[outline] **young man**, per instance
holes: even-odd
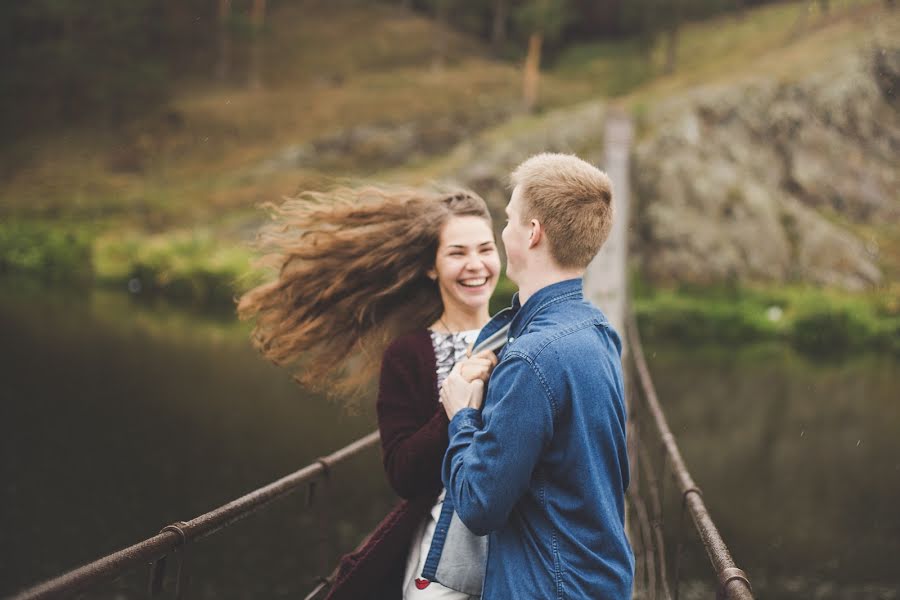
[[[507,274],[520,288],[511,308],[494,317],[478,336],[482,340],[509,323],[509,335],[486,389],[479,378],[469,383],[463,372],[484,368],[483,356],[458,364],[441,389],[442,401],[450,419],[450,442],[441,471],[448,498],[462,522],[477,535],[490,535],[483,591],[484,600],[557,599],[630,599],[635,562],[624,529],[624,493],[629,481],[620,339],[600,310],[582,298],[582,278],[588,264],[610,233],[613,212],[610,182],[603,172],[572,155],[540,154],[524,162],[512,173],[513,192],[507,208],[508,223],[502,235],[508,258]]]

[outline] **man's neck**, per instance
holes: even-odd
[[[519,284],[519,300],[521,305],[524,305],[531,296],[541,289],[550,285],[572,279],[583,277],[584,273],[584,269],[569,270],[555,268],[536,272],[532,272],[530,277],[523,277],[523,281]]]

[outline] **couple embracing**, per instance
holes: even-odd
[[[509,307],[490,318],[487,306],[501,270],[489,212],[483,200],[468,190],[445,194],[412,190],[342,189],[326,194],[307,194],[278,208],[279,224],[263,236],[274,246],[279,278],[244,295],[238,308],[243,317],[256,317],[255,341],[266,355],[280,363],[302,358],[299,379],[349,383],[355,355],[382,355],[377,410],[385,473],[402,500],[359,548],[341,559],[329,598],[390,600],[545,599],[625,599],[631,596],[634,562],[624,527],[624,493],[629,481],[620,339],[600,310],[583,298],[581,276],[610,233],[613,214],[611,186],[606,174],[575,156],[539,153],[515,169],[502,237],[507,257],[507,276],[520,288]]]

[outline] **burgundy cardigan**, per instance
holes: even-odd
[[[448,419],[438,400],[436,361],[430,333],[422,329],[396,339],[383,354],[376,408],[383,452],[383,465],[391,486],[403,499],[363,542],[356,550],[342,557],[333,579],[334,584],[326,600],[354,600],[362,598],[377,600],[400,600],[408,550],[416,530],[435,502],[443,486],[440,474],[442,460],[448,445]]]

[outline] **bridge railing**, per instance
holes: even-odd
[[[152,597],[161,594],[166,577],[166,567],[170,558],[177,559],[175,598],[184,597],[187,574],[183,558],[187,547],[193,542],[213,534],[250,515],[277,499],[306,487],[311,499],[317,483],[327,479],[331,468],[376,445],[380,439],[377,430],[295,472],[187,522],[177,522],[165,527],[156,535],[121,550],[16,594],[10,600],[31,600],[59,598],[68,598],[112,580],[130,571],[152,563],[148,593]]]
[[[683,579],[682,566],[688,534],[684,525],[686,514],[692,518],[694,533],[698,536],[714,573],[717,598],[752,600],[753,596],[748,576],[737,567],[708,511],[701,492],[687,468],[660,404],[644,355],[634,315],[630,314],[626,323],[627,351],[625,362],[633,366],[633,370],[626,369],[626,386],[630,398],[629,431],[629,453],[631,464],[631,482],[628,493],[631,539],[636,558],[635,581],[635,598],[647,599],[678,600]],[[674,480],[677,495],[674,499],[676,515],[672,515],[672,504],[667,484],[668,480]]]

